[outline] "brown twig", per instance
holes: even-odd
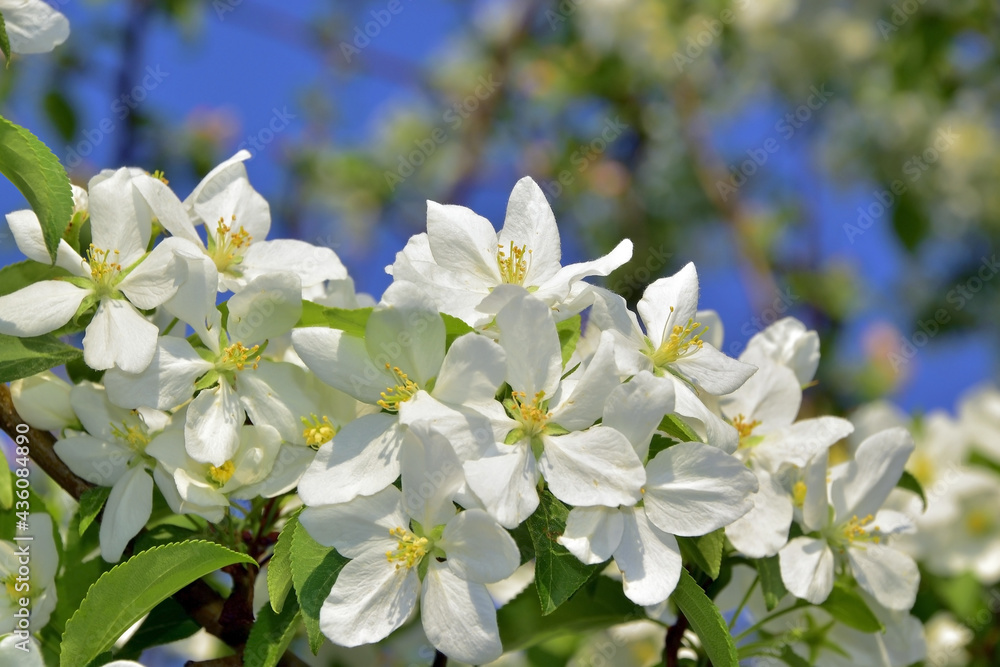
[[[666,635],[664,651],[663,655],[665,667],[677,667],[679,663],[678,656],[681,647],[684,634],[688,626],[688,621],[682,612],[678,612],[678,617],[676,623],[669,627]]]
[[[431,667],[446,667],[448,661],[448,657],[438,650],[436,650],[432,665]]]

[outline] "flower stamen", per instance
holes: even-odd
[[[320,419],[315,413],[311,413],[311,420],[305,416],[301,417],[301,421],[306,427],[303,431],[303,436],[306,440],[306,444],[312,448],[317,449],[324,444],[332,440],[338,431],[337,427],[333,425],[328,417],[324,416]]]
[[[509,245],[509,249],[505,251],[503,245],[498,245],[498,250],[496,258],[497,264],[501,277],[502,283],[509,284],[523,285],[530,263],[532,251],[525,246],[516,247],[512,240]]]
[[[418,385],[409,379],[408,375],[398,367],[393,367],[387,362],[384,367],[396,379],[396,384],[387,388],[384,392],[381,392],[381,399],[377,403],[378,406],[390,411],[398,411],[400,403],[406,402],[414,396],[420,389]]]
[[[708,327],[702,328],[701,323],[695,321],[690,317],[686,325],[675,325],[670,334],[650,356],[655,367],[661,368],[701,349],[704,343],[700,337],[707,332]]]
[[[397,538],[397,549],[385,552],[388,563],[395,563],[395,569],[399,570],[404,566],[409,569],[419,564],[430,550],[432,545],[429,539],[425,537],[419,537],[412,532],[401,527],[389,530],[391,536]]]

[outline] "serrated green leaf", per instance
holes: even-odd
[[[926,510],[927,506],[927,500],[925,492],[922,485],[916,477],[909,472],[904,470],[897,484],[898,487],[915,493],[921,498],[923,509]]]
[[[660,422],[658,429],[680,442],[701,442],[700,438],[689,426],[678,417],[674,415],[666,415]]]
[[[562,364],[564,368],[575,351],[581,335],[581,315],[575,315],[575,316],[557,323],[556,327],[561,347]]]
[[[687,619],[692,630],[697,634],[713,667],[738,667],[738,654],[727,624],[720,611],[686,570],[682,569],[679,582],[671,598]]]
[[[82,351],[62,342],[51,334],[27,338],[22,338],[0,334],[0,382],[7,382],[31,376],[82,357]]]
[[[69,178],[59,161],[47,146],[25,129],[0,116],[0,172],[20,190],[39,219],[46,247],[54,263],[59,242],[73,214],[74,204]]]
[[[293,583],[301,610],[303,621],[307,631],[311,651],[316,654],[324,639],[319,627],[319,613],[323,603],[329,594],[340,572],[349,561],[333,549],[319,545],[297,521],[292,535],[291,554],[291,567]]]
[[[162,523],[147,530],[141,533],[136,540],[134,548],[137,553],[148,550],[155,547],[173,543],[183,542],[191,539],[195,535],[195,531],[187,528],[169,523]]]
[[[0,268],[0,296],[12,293],[37,282],[45,280],[53,280],[71,275],[65,269],[30,260],[26,260]]]
[[[200,630],[201,626],[189,617],[183,607],[172,598],[167,598],[152,610],[136,632],[120,650],[115,651],[115,658],[119,660],[137,660],[145,649],[181,640],[191,636]]]
[[[267,582],[270,604],[274,612],[280,614],[286,599],[293,586],[291,567],[291,550],[292,536],[296,527],[298,512],[289,518],[279,535],[271,558],[268,562]]]
[[[496,613],[503,647],[506,652],[518,651],[568,633],[588,633],[646,617],[644,610],[630,601],[624,594],[620,583],[606,577],[597,577],[593,582],[579,590],[575,596],[552,613],[543,616],[537,602],[537,591],[534,583]]]
[[[341,330],[350,335],[358,337],[364,337],[367,322],[373,308],[352,309],[354,310],[327,307],[308,301],[303,301],[303,308],[302,315],[295,327],[311,327],[318,326]]]
[[[96,518],[106,502],[111,490],[111,487],[93,487],[85,492],[80,498],[78,511],[80,516],[78,534],[83,535]]]
[[[865,633],[880,632],[885,628],[868,606],[859,593],[838,582],[834,587],[826,601],[818,605],[838,621],[849,627]]]
[[[534,549],[536,562],[535,577],[542,615],[551,614],[602,568],[603,564],[586,565],[555,541],[565,530],[568,511],[567,507],[547,490],[541,494],[538,509],[525,521]]]
[[[268,606],[263,607],[257,617],[243,653],[243,666],[248,667],[276,667],[299,627],[300,612],[298,602],[292,598],[285,606],[282,612],[277,613]]]
[[[683,557],[687,560],[694,563],[706,574],[712,579],[718,578],[721,566],[725,537],[724,529],[720,529],[703,536],[695,537],[678,537],[677,539]]]
[[[6,458],[1,452],[0,459],[2,459],[2,465],[0,465],[0,509],[9,510],[13,505],[13,483],[12,476],[10,472],[9,463]]]
[[[2,52],[5,58],[5,67],[9,68],[11,59],[11,53],[9,39],[6,28],[5,20],[1,12],[0,14],[0,52]]]
[[[767,611],[772,611],[788,593],[781,576],[779,559],[777,555],[766,558],[758,559],[756,565]]]
[[[257,564],[252,558],[211,542],[203,541],[189,541],[163,545],[137,554],[101,576],[88,591],[79,608],[66,625],[60,658],[61,667],[74,667],[86,664],[113,646],[115,642],[128,628],[165,599],[188,584],[220,568],[236,563]]]

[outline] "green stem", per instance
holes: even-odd
[[[759,582],[759,573],[755,578],[742,599],[728,624],[728,629],[731,631],[749,600],[750,597]]]
[[[164,336],[169,335],[172,330],[176,325],[179,321],[179,319],[175,317],[169,324],[161,335]]]
[[[801,609],[801,605],[797,603],[793,605],[778,611],[763,619],[735,637],[733,642],[737,643],[742,639],[756,632],[768,623],[782,616],[794,611]]]

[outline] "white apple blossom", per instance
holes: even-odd
[[[11,382],[10,387],[11,398],[15,409],[20,417],[28,424],[37,430],[58,431],[78,423],[70,401],[70,396],[73,386],[50,371],[45,372]]]
[[[93,241],[84,260],[65,240],[60,241],[56,264],[73,275],[67,279],[40,281],[0,298],[0,333],[17,336],[36,336],[52,332],[95,306],[96,313],[87,328],[83,343],[85,361],[92,369],[103,370],[116,366],[132,374],[144,370],[153,357],[158,331],[138,310],[158,307],[172,297],[186,278],[185,266],[177,261],[174,242],[162,242],[150,253],[145,252],[151,236],[151,214],[145,207],[137,205],[130,182],[130,171],[123,168],[108,177],[93,180],[89,192],[89,208]],[[19,249],[32,260],[46,263],[50,261],[38,219],[31,211],[18,211],[7,215],[7,219]]]
[[[24,607],[20,602],[21,598],[28,598],[29,624],[32,633],[37,633],[46,625],[57,604],[56,584],[55,579],[58,569],[58,554],[53,534],[53,525],[50,515],[34,511],[27,516],[29,529],[26,534],[32,537],[29,547],[29,558],[23,558],[25,542],[0,541],[0,581],[5,586],[0,594],[0,637],[18,630],[18,618],[14,613]],[[19,571],[23,565],[28,567],[30,573],[25,578]],[[0,657],[12,655],[5,645],[0,651]]]
[[[314,539],[352,559],[341,571],[320,612],[320,628],[335,643],[348,647],[380,641],[408,619],[420,598],[421,622],[429,642],[450,658],[474,664],[490,662],[502,654],[494,604],[485,585],[510,577],[520,563],[519,551],[512,537],[483,510],[473,509],[457,512],[451,497],[461,484],[461,469],[453,449],[439,433],[409,429],[405,436],[409,441],[403,451],[402,491],[390,486],[374,494],[358,497],[347,503],[306,507],[299,520]],[[438,480],[427,494],[419,490],[427,479]]]
[[[632,246],[630,241],[624,240],[608,255],[594,261],[561,266],[561,242],[553,213],[540,187],[531,178],[523,178],[515,185],[509,200],[503,228],[498,234],[489,221],[465,207],[428,202],[427,232],[413,236],[388,270],[396,283],[410,283],[423,291],[440,311],[454,316],[477,328],[488,324],[499,309],[484,300],[500,285],[521,285],[547,304],[561,320],[573,315],[589,305],[587,294],[592,287],[581,279],[590,276],[606,276],[631,258]]]
[[[0,0],[0,14],[2,14],[12,53],[33,54],[49,52],[64,42],[70,34],[70,26],[66,17],[43,0]]]
[[[913,530],[912,522],[900,512],[880,508],[895,486],[914,447],[911,435],[903,428],[893,428],[870,437],[859,446],[854,459],[832,468],[828,485],[828,501],[832,511],[827,511],[824,498],[822,511],[803,514],[808,518],[804,528],[808,533],[789,542],[779,552],[782,578],[788,590],[798,597],[818,605],[826,599],[833,587],[836,571],[842,570],[852,574],[860,587],[888,609],[907,610],[913,605],[919,580],[917,565],[910,557],[886,544],[893,535]],[[809,522],[809,516],[824,518]]]
[[[645,477],[641,462],[625,435],[612,428],[594,424],[601,416],[605,399],[621,381],[614,362],[613,340],[605,338],[587,368],[578,368],[564,377],[559,338],[547,304],[523,291],[505,305],[496,318],[500,333],[500,344],[506,352],[507,380],[513,393],[505,405],[510,416],[500,421],[501,437],[483,457],[464,463],[468,486],[503,526],[515,527],[531,514],[538,505],[536,484],[542,475],[557,498],[573,505],[618,507],[638,502]]]

